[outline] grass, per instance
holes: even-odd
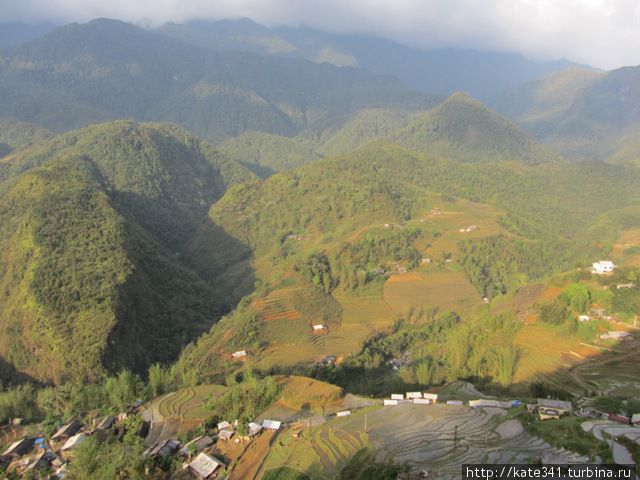
[[[525,412],[523,412],[520,419],[528,432],[543,439],[555,447],[562,448],[587,456],[594,460],[597,455],[603,459],[604,463],[613,463],[612,454],[606,442],[601,441],[597,439],[590,433],[584,431],[580,424],[585,420],[572,416],[566,416],[556,420],[551,420],[541,421]]]
[[[267,471],[262,478],[264,480],[311,480],[311,477],[305,474],[292,469],[288,467],[282,467]]]

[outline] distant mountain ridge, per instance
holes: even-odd
[[[640,67],[625,67],[609,72],[597,72],[581,69],[568,69],[529,83],[506,95],[493,105],[497,110],[519,122],[523,127],[541,141],[561,152],[569,159],[578,161],[593,160],[637,163],[640,158],[637,152],[637,134],[640,130]]]
[[[457,91],[464,91],[485,102],[491,101],[524,82],[538,78],[571,65],[569,61],[535,62],[516,53],[486,52],[451,48],[435,50],[425,50],[408,46],[378,37],[362,35],[331,34],[305,27],[293,28],[267,28],[247,18],[233,20],[209,21],[194,21],[183,24],[169,23],[157,29],[161,33],[172,36],[201,47],[219,51],[245,51],[263,54],[305,58],[318,63],[326,62],[339,66],[363,67],[377,74],[390,74],[396,76],[408,87],[419,92],[442,95],[449,95]]]
[[[73,24],[57,29],[45,36],[0,53],[0,95],[4,100],[0,106],[0,117],[33,123],[58,132],[92,123],[120,118],[175,122],[203,137],[215,141],[250,130],[257,130],[284,135],[293,135],[306,128],[331,122],[362,108],[400,106],[407,108],[424,108],[436,104],[436,97],[412,93],[391,76],[376,76],[362,69],[340,68],[326,64],[320,65],[305,60],[241,53],[216,52],[194,46],[167,36],[114,20],[99,19],[85,24]]]

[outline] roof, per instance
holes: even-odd
[[[76,447],[82,443],[87,437],[84,433],[80,433],[71,437],[66,441],[62,447],[63,451],[72,449]]]
[[[247,356],[247,352],[245,350],[241,350],[232,353],[232,357],[236,358],[240,358],[241,357]]]
[[[224,421],[217,424],[218,431],[219,430],[231,429],[232,428],[230,423],[226,421]]]
[[[272,420],[268,420],[268,419],[263,421],[262,426],[263,428],[275,430],[279,430],[281,423],[280,421]]]
[[[316,330],[321,330],[325,328],[325,325],[323,324],[315,324],[314,326],[313,324],[313,329]]]
[[[23,449],[27,446],[27,443],[31,441],[29,438],[25,437],[16,441],[9,446],[2,454],[2,456],[8,456],[16,454],[20,454]]]
[[[56,440],[63,437],[72,435],[76,433],[80,427],[80,422],[77,420],[72,420],[58,429],[51,438],[52,440]]]
[[[221,431],[220,431],[218,435],[221,438],[225,440],[228,440],[233,436],[234,432],[235,431],[231,430],[226,429]]]
[[[262,425],[259,424],[254,422],[250,422],[248,426],[249,430],[249,435],[254,435],[261,431],[262,429]]]
[[[111,428],[115,420],[113,416],[106,416],[100,421],[96,427],[96,430],[105,430]]]
[[[571,402],[567,401],[548,399],[538,398],[538,406],[546,408],[558,409],[566,411],[572,411],[572,406]]]
[[[180,441],[173,439],[168,439],[158,444],[152,449],[151,448],[150,454],[153,456],[159,455],[164,457],[169,455],[176,451],[180,446]]]
[[[196,452],[200,451],[213,444],[214,442],[213,438],[209,436],[199,436],[185,444],[181,450],[181,454],[182,453],[188,454],[191,446],[193,446]]]
[[[198,455],[188,466],[191,470],[199,476],[203,478],[207,478],[213,474],[217,469],[221,467],[225,467],[224,463],[216,458],[203,452]]]

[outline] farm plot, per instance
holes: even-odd
[[[286,466],[308,474],[313,478],[327,479],[337,472],[356,451],[367,445],[378,451],[379,459],[405,463],[413,470],[427,469],[434,473],[436,478],[459,478],[461,464],[466,463],[525,463],[533,457],[541,457],[547,453],[568,453],[556,450],[545,442],[526,433],[516,421],[505,419],[505,411],[498,409],[472,409],[464,406],[432,405],[415,405],[407,403],[392,407],[374,407],[355,413],[350,416],[333,419],[318,427],[303,431],[302,438],[274,446],[266,464],[269,469]],[[568,454],[574,460],[584,460],[575,455]],[[365,412],[367,429],[365,433]]]
[[[461,272],[445,272],[428,274],[412,273],[393,275],[386,282],[384,288],[384,299],[396,313],[405,313],[411,307],[435,307],[441,310],[454,310],[462,314],[469,313],[476,307],[482,304],[482,300],[477,292]]]
[[[359,349],[365,339],[375,332],[389,328],[393,322],[393,314],[391,308],[379,297],[367,297],[339,296],[335,298],[342,308],[342,318],[339,324],[329,324],[328,334],[314,336],[307,321],[300,319],[295,321],[282,319],[269,321],[264,323],[262,336],[270,344],[261,355],[260,359],[261,365],[271,366],[276,365],[290,365],[320,361],[324,356],[331,355],[342,357],[351,354]]]
[[[529,382],[537,380],[545,380],[554,383],[553,374],[562,368],[568,368],[576,364],[580,361],[579,357],[569,353],[574,350],[579,349],[581,340],[576,336],[572,337],[546,325],[535,324],[533,325],[523,325],[516,337],[515,344],[521,348],[522,354],[514,376],[514,383]]]
[[[596,386],[600,395],[621,396],[625,397],[632,396],[640,396],[640,378],[638,374],[638,366],[640,362],[640,352],[635,344],[626,347],[630,350],[626,353],[609,353],[596,357],[592,360],[576,367],[573,372],[579,380],[589,385]]]
[[[300,288],[288,288],[271,291],[266,297],[256,300],[253,305],[254,309],[261,315],[263,319],[267,321],[284,320],[289,320],[293,321],[301,318],[300,312],[295,308],[293,298],[294,296],[304,294],[304,290]]]

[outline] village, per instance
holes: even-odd
[[[592,408],[575,408],[571,401],[543,398],[529,402],[491,398],[455,399],[449,394],[446,400],[440,399],[438,393],[414,391],[402,393],[395,393],[384,399],[373,399],[349,409],[293,420],[289,418],[256,420],[242,426],[236,419],[226,419],[182,441],[176,436],[154,435],[155,422],[130,420],[145,418],[145,404],[138,400],[124,413],[91,419],[84,424],[77,419],[71,419],[59,428],[49,437],[42,435],[26,435],[16,439],[1,452],[0,466],[16,478],[64,479],[78,447],[90,437],[98,438],[99,443],[121,441],[128,429],[135,428],[134,434],[145,439],[147,447],[142,456],[150,460],[178,462],[181,466],[171,477],[177,479],[241,479],[237,472],[242,469],[253,443],[261,443],[265,457],[278,438],[281,445],[285,437],[295,441],[306,435],[303,431],[328,425],[364,413],[364,428],[366,432],[367,414],[373,424],[375,416],[382,418],[396,409],[413,408],[412,415],[417,419],[423,416],[459,415],[467,411],[486,411],[490,417],[516,418],[506,413],[510,411],[525,412],[544,422],[553,422],[569,416],[589,420],[582,424],[585,431],[590,431],[599,439],[610,438],[615,462],[622,463],[632,457],[620,443],[614,444],[614,439],[626,437],[640,446],[640,412],[628,416]],[[557,452],[549,446],[538,453],[543,463],[577,463],[595,460],[566,452]],[[443,441],[451,441],[454,449],[458,448],[457,425],[455,435],[441,433]],[[20,419],[13,419],[12,424],[0,430],[24,431]],[[513,430],[514,435],[522,429],[508,419],[503,429]],[[253,478],[259,478],[260,468],[252,468]],[[472,387],[464,387],[461,391],[478,392]],[[450,414],[445,413],[447,408],[452,409]]]

